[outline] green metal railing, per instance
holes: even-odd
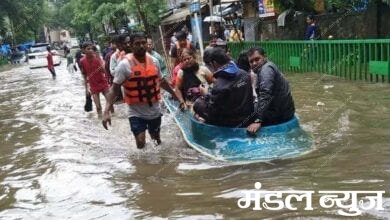
[[[8,60],[5,58],[0,58],[0,66],[4,65],[8,63]]]
[[[371,39],[367,40],[331,40],[309,41],[267,41],[257,42],[227,43],[233,57],[237,58],[239,54],[242,50],[247,49],[255,45],[264,48],[270,60],[277,64],[282,71],[289,72],[317,72],[323,74],[333,75],[352,80],[365,80],[373,82],[386,82],[390,83],[390,39]]]

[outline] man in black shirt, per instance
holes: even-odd
[[[255,109],[255,120],[249,125],[247,129],[249,133],[254,134],[263,126],[279,124],[288,121],[293,118],[295,111],[294,102],[291,94],[291,90],[288,82],[283,75],[278,69],[275,64],[267,60],[264,49],[257,47],[253,47],[248,52],[248,57],[251,68],[257,75],[256,91],[258,99],[257,109]]]

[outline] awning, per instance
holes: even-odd
[[[188,6],[187,8],[181,9],[177,11],[170,16],[162,20],[161,23],[163,25],[171,24],[173,23],[180,22],[186,20],[186,17],[190,15],[190,12]]]
[[[222,16],[226,16],[230,14],[232,14],[236,12],[240,9],[240,6],[236,4],[233,5],[232,3],[231,5],[228,5],[230,6],[226,8],[221,12]]]
[[[214,5],[213,14],[214,15],[225,17],[231,14],[235,13],[239,14],[239,10],[242,10],[242,7],[237,0],[224,0],[226,1],[221,1],[221,4]],[[242,14],[241,12],[240,14]]]
[[[189,7],[188,7],[177,10],[175,13],[174,13],[168,17],[164,19],[161,21],[161,25],[173,24],[174,23],[184,21],[186,20],[187,16],[191,16],[190,15]],[[201,9],[207,5],[205,4],[203,5],[201,5]]]
[[[230,3],[239,2],[239,0],[221,0],[221,4],[226,3]]]
[[[282,27],[285,26],[285,21],[286,17],[289,13],[293,11],[292,9],[288,9],[284,11],[278,16],[277,21],[277,25],[278,27]]]

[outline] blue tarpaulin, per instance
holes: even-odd
[[[0,50],[4,57],[5,56],[9,56],[11,49],[11,48],[10,44],[4,44],[0,46]],[[18,45],[17,48],[19,51],[24,51],[28,49],[34,44],[35,44],[34,41],[30,41],[32,42],[28,42]]]
[[[25,51],[25,50],[30,48],[34,43],[35,42],[26,42],[28,43],[24,43],[20,45],[17,47],[19,51]]]
[[[368,0],[360,0],[362,1],[357,1],[353,2],[353,6],[352,7],[354,11],[363,11],[368,9]]]
[[[2,46],[1,44],[0,50],[3,55],[4,56],[8,56],[9,53],[11,48],[9,44],[3,44]]]

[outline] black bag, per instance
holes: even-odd
[[[114,102],[115,105],[123,104],[124,102],[124,100],[122,92],[120,92],[118,96],[115,97]]]
[[[84,106],[84,110],[87,112],[89,112],[93,110],[92,99],[90,94],[87,94],[86,97],[86,102]]]
[[[189,100],[193,102],[199,97],[202,96],[201,92],[199,87],[192,87],[187,90],[186,99],[187,100]]]
[[[321,40],[321,31],[319,26],[317,25],[315,25],[314,32],[315,37],[314,35],[315,38],[313,39],[317,40]]]

